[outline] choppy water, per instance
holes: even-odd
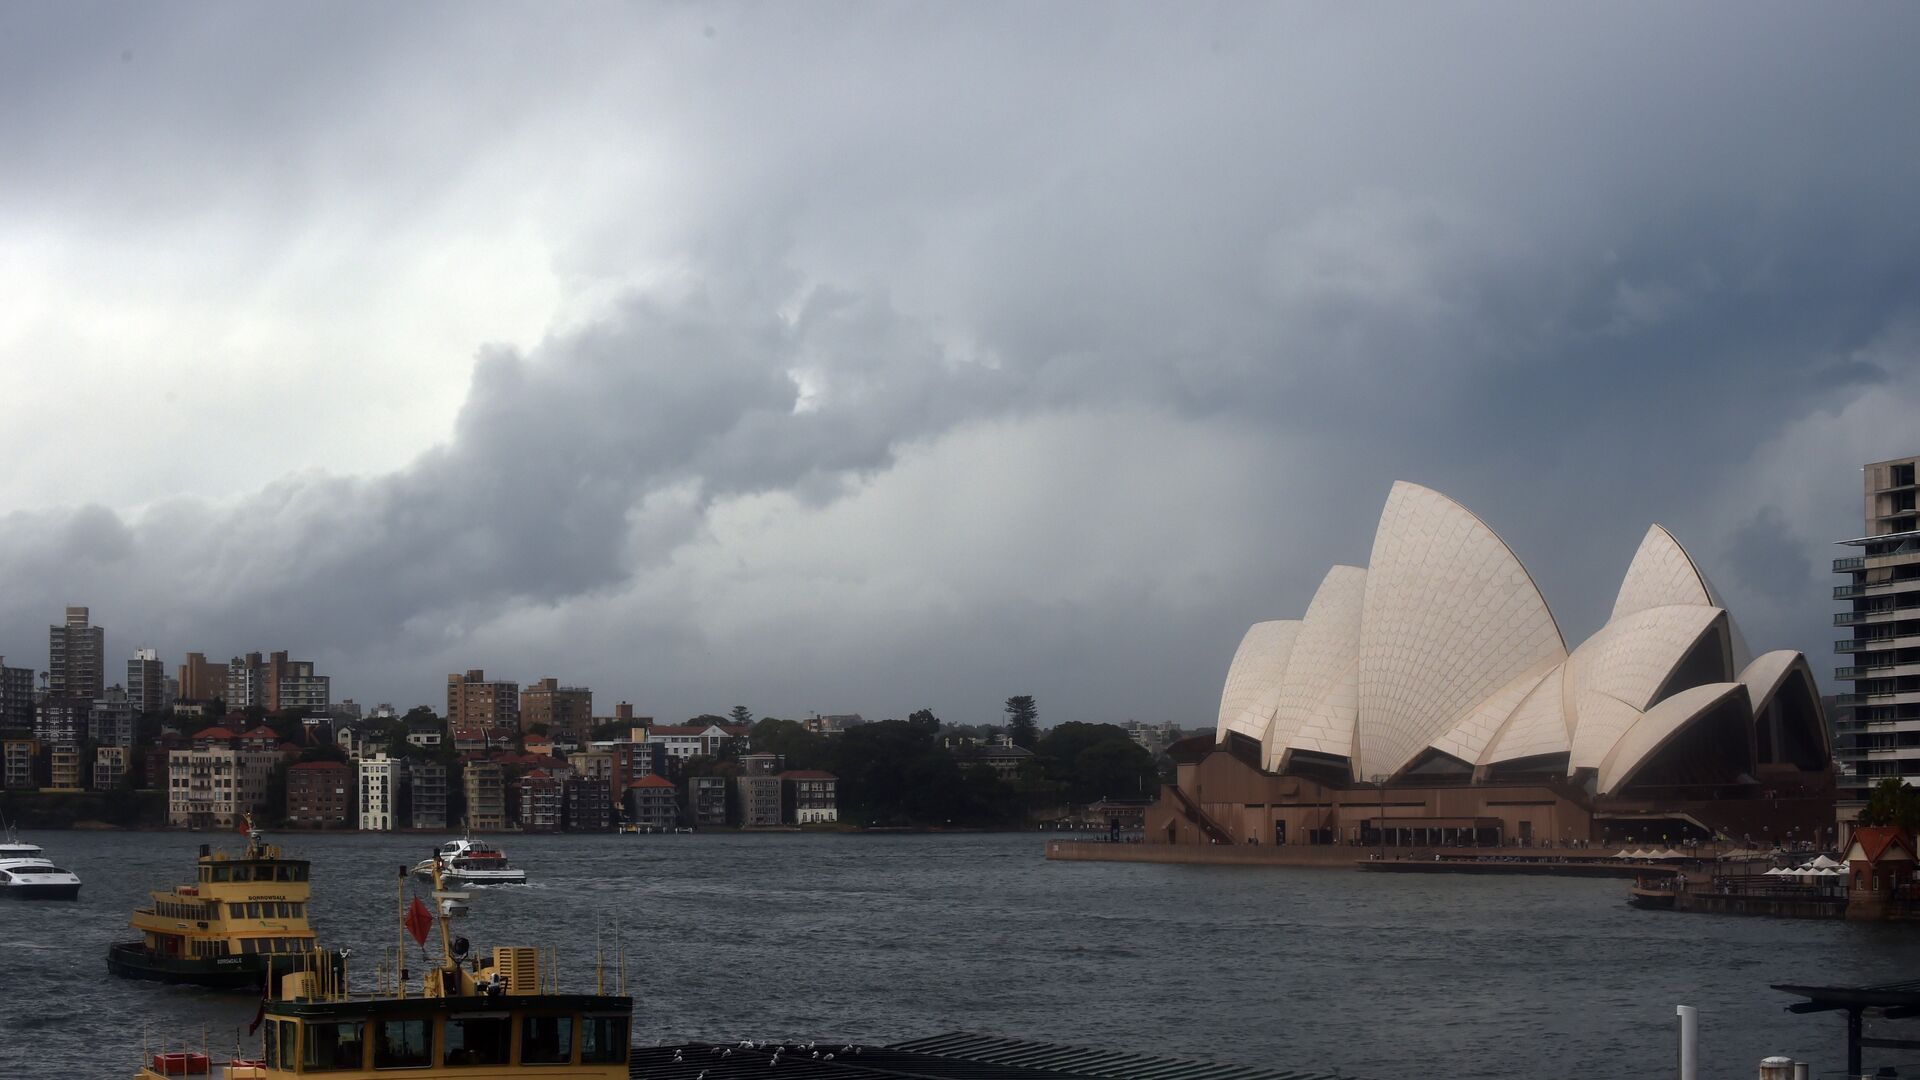
[[[465,929],[476,942],[555,945],[577,988],[590,985],[594,924],[618,916],[628,951],[640,1039],[787,1037],[876,1042],[962,1029],[1255,1064],[1338,1070],[1382,1080],[1422,1077],[1648,1077],[1672,1075],[1674,1003],[1699,1006],[1704,1076],[1746,1078],[1766,1053],[1793,1053],[1827,1072],[1843,1065],[1842,1023],[1834,1017],[1791,1017],[1769,983],[1791,980],[1868,981],[1920,976],[1920,932],[1871,926],[1649,913],[1627,909],[1621,881],[1364,875],[1349,871],[1046,863],[1038,835],[868,836],[709,835],[506,837],[502,843],[536,884],[481,891]],[[0,904],[0,1076],[128,1077],[147,1033],[210,1033],[218,1054],[255,1010],[248,996],[110,979],[102,957],[148,889],[187,880],[201,834],[42,834],[32,837],[86,880],[79,904]],[[315,864],[315,908],[324,944],[353,947],[358,976],[394,937],[394,872],[428,853],[432,837],[294,836],[280,839]]]

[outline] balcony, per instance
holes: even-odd
[[[1865,557],[1846,557],[1833,560],[1832,568],[1834,573],[1843,573],[1863,569],[1865,565]]]
[[[1855,653],[1915,647],[1920,647],[1920,635],[1898,635],[1882,637],[1861,639],[1843,639],[1835,641],[1834,652],[1839,653]]]
[[[1833,587],[1833,599],[1845,599],[1865,595],[1867,587],[1863,584],[1852,584]]]

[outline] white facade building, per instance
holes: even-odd
[[[381,754],[361,759],[358,764],[358,808],[357,827],[362,830],[377,831],[391,831],[395,826],[398,815],[397,782],[399,761]]]

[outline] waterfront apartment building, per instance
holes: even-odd
[[[287,772],[285,813],[288,826],[296,828],[336,829],[349,827],[355,820],[356,781],[353,768],[345,763],[330,761],[312,761],[293,764]]]
[[[409,823],[413,829],[443,829],[448,825],[447,810],[448,783],[446,767],[437,763],[413,762],[408,765]]]
[[[250,706],[266,707],[266,671],[262,654],[255,652],[242,657],[234,657],[227,666],[227,672],[224,702],[229,711],[238,712]]]
[[[574,831],[608,831],[613,826],[613,809],[611,788],[605,778],[590,777],[582,773],[570,777],[565,781],[566,827]]]
[[[834,774],[819,770],[789,770],[778,775],[784,786],[785,820],[790,823],[802,825],[832,823],[837,821],[837,778]]]
[[[131,746],[103,745],[95,748],[91,787],[97,791],[110,791],[123,786],[131,786],[130,770],[133,754]]]
[[[626,793],[627,821],[640,827],[658,830],[671,829],[677,825],[679,819],[676,787],[670,781],[658,776],[648,775],[632,781]]]
[[[533,832],[552,832],[560,830],[565,799],[564,784],[545,769],[536,769],[524,775],[517,784],[520,806],[519,823],[523,830]]]
[[[229,666],[216,662],[209,662],[204,653],[189,652],[178,670],[178,700],[182,702],[205,703],[218,698],[224,701],[226,696]]]
[[[0,740],[0,786],[10,790],[33,789],[38,787],[38,768],[41,745],[38,740],[30,737],[13,737]]]
[[[398,771],[402,761],[382,753],[361,759],[357,767],[358,784],[357,827],[364,831],[391,831],[395,826],[398,816]]]
[[[466,827],[478,831],[497,831],[505,829],[507,825],[504,772],[499,764],[489,761],[467,761],[463,767],[463,783],[466,806]]]
[[[691,777],[688,781],[688,800],[690,816],[695,827],[724,827],[728,822],[728,781],[726,777],[716,776]]]
[[[781,803],[783,783],[778,775],[765,773],[754,775],[743,775],[734,779],[738,808],[738,819],[742,828],[759,828],[776,827],[782,824]]]
[[[448,727],[518,728],[520,705],[519,683],[509,680],[487,680],[483,669],[472,669],[463,674],[448,674],[447,679],[447,700],[446,717]]]
[[[49,749],[49,784],[45,790],[57,792],[77,792],[83,789],[84,784],[82,751],[80,746],[73,744],[56,744]]]
[[[1835,671],[1836,679],[1853,684],[1836,698],[1836,757],[1850,769],[1841,779],[1839,817],[1849,820],[1874,784],[1889,776],[1920,785],[1920,494],[1919,457],[1903,457],[1863,466],[1864,524],[1861,536],[1840,542],[1858,551],[1834,561],[1833,570],[1847,579],[1833,591],[1844,607],[1833,619],[1849,636],[1835,642],[1841,665]]]
[[[104,628],[91,625],[89,607],[71,605],[65,609],[65,624],[49,626],[48,694],[93,700],[105,690],[105,666]]]
[[[169,825],[208,828],[234,828],[245,813],[263,806],[271,778],[280,759],[278,753],[237,750],[211,734],[225,729],[211,729],[196,736],[193,748],[170,752],[168,761]]]
[[[6,666],[4,656],[0,656],[0,730],[30,730],[34,722],[34,672],[32,668]]]
[[[561,687],[555,678],[548,677],[530,685],[521,692],[519,725],[522,732],[542,724],[551,733],[572,732],[584,739],[592,727],[592,691],[585,687]]]
[[[158,658],[157,651],[151,648],[140,648],[128,662],[125,693],[137,715],[144,715],[161,711],[169,705],[168,682],[164,666]]]

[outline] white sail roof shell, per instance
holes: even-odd
[[[1526,671],[1567,655],[1556,623],[1528,574],[1503,541],[1474,515],[1436,491],[1400,481],[1393,486],[1379,522],[1366,579],[1360,647],[1358,725],[1353,765],[1357,777],[1395,773],[1481,702]]]
[[[1279,770],[1295,735],[1304,728],[1330,726],[1339,722],[1332,698],[1341,694],[1341,683],[1352,667],[1359,640],[1366,571],[1357,567],[1335,565],[1323,579],[1305,615],[1290,654],[1285,675],[1277,688],[1272,723],[1263,746],[1263,758],[1267,769]],[[1351,746],[1350,721],[1345,745]]]
[[[1284,676],[1294,640],[1301,626],[1300,620],[1276,620],[1254,624],[1245,634],[1231,664],[1222,695],[1216,731],[1216,742],[1224,742],[1232,730],[1258,741],[1265,737],[1269,716],[1256,716],[1256,707]]]
[[[1223,690],[1217,739],[1234,730],[1261,741],[1264,767],[1278,772],[1296,749],[1346,758],[1355,778],[1399,773],[1432,749],[1479,767],[1566,753],[1568,774],[1590,769],[1605,790],[1624,782],[1681,728],[1732,700],[1726,686],[1743,687],[1749,707],[1762,709],[1794,670],[1807,669],[1803,655],[1784,650],[1747,662],[1745,645],[1713,586],[1666,528],[1650,526],[1626,571],[1608,623],[1570,654],[1535,584],[1504,542],[1474,515],[1437,492],[1405,482],[1395,484],[1381,513],[1368,568],[1336,566],[1324,577],[1303,620],[1257,623],[1242,641]],[[1684,666],[1686,679],[1710,685],[1674,692]]]

